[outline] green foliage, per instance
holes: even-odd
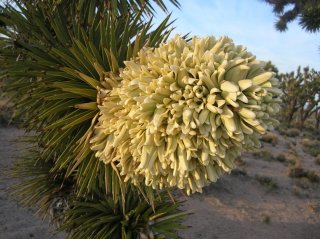
[[[0,17],[4,15],[3,13],[4,9],[1,5],[0,7]],[[5,24],[1,19],[0,21],[0,27],[4,27],[5,25]]]
[[[156,5],[165,12],[169,12],[163,0],[134,0],[136,1],[128,0],[114,0],[112,1],[106,1],[105,7],[112,11],[113,13],[120,14],[126,14],[132,11],[138,12],[142,9],[148,15],[152,15],[156,13],[156,12],[152,3]],[[81,8],[85,4],[84,0],[46,0],[46,5],[52,7],[61,4],[62,1],[69,2],[70,4],[77,5]],[[40,2],[37,0],[4,0],[0,3],[0,7],[4,7],[6,5],[10,4],[14,4],[16,1],[23,4],[37,4]],[[179,8],[181,6],[177,0],[169,0],[174,6]]]
[[[95,194],[90,199],[86,198],[82,198],[75,202],[71,210],[67,211],[65,224],[60,229],[71,229],[70,238],[75,239],[94,239],[121,238],[125,239],[134,238],[179,238],[175,230],[186,228],[178,222],[188,213],[182,212],[178,209],[179,203],[173,204],[167,194],[163,193],[155,201],[156,205],[154,209],[146,202],[140,198],[135,192],[131,191],[126,196],[126,202],[115,202],[111,196]]]

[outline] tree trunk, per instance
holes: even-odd
[[[316,113],[316,129],[319,129],[320,125],[320,108]]]
[[[301,130],[303,129],[304,123],[304,116],[303,118],[304,114],[304,110],[303,107],[301,107],[300,112],[298,124],[298,128]]]

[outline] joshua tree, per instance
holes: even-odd
[[[15,117],[21,118],[26,131],[32,131],[26,139],[30,146],[30,152],[13,166],[13,174],[25,180],[15,187],[15,193],[25,205],[37,205],[42,213],[50,212],[53,218],[63,223],[61,230],[67,230],[72,238],[129,238],[178,238],[176,230],[183,227],[179,222],[186,213],[178,211],[179,204],[170,193],[171,189],[177,187],[188,194],[198,192],[234,167],[234,161],[242,150],[259,146],[258,134],[262,134],[277,122],[272,116],[279,111],[279,96],[278,81],[274,78],[275,73],[264,70],[265,64],[256,59],[245,47],[236,45],[227,37],[216,38],[212,36],[203,38],[178,36],[168,40],[171,29],[170,15],[157,27],[153,27],[150,18],[154,12],[152,1],[98,0],[69,0],[33,1],[21,0],[5,7],[2,19],[5,26],[1,28],[0,59],[3,68],[0,73],[5,85],[5,90],[17,107]],[[156,4],[166,12],[166,8],[161,0],[156,0]],[[177,1],[171,0],[174,5],[179,6]]]
[[[287,24],[292,21],[298,18],[299,23],[304,30],[311,32],[315,32],[319,31],[320,27],[320,0],[262,0],[268,3],[273,6],[273,10],[278,18],[276,25],[277,30],[282,31],[288,30]]]
[[[320,106],[320,98],[319,100],[320,94],[320,73],[314,70],[309,70],[309,68],[305,68],[304,71],[303,75],[304,81],[304,88],[302,97],[299,99],[301,100],[300,105],[299,127],[302,129],[306,120],[317,112]]]
[[[285,120],[288,124],[292,123],[293,119],[296,118],[299,127],[302,128],[307,118],[316,113],[319,109],[319,96],[320,82],[319,73],[313,69],[305,68],[301,71],[300,66],[295,74],[294,72],[280,75],[281,86],[283,93],[282,100],[283,108],[282,112]]]
[[[282,114],[286,122],[289,124],[292,122],[294,114],[298,109],[298,105],[297,101],[298,95],[298,91],[300,83],[295,77],[294,72],[290,72],[292,73],[288,73],[280,75],[281,84],[280,85],[283,92],[282,101],[282,109],[286,109],[282,111]],[[300,67],[297,72],[298,72],[298,75],[300,71]]]

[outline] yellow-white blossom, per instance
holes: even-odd
[[[262,134],[277,121],[271,117],[279,110],[279,97],[278,80],[274,78],[274,73],[265,71],[263,63],[258,60],[242,46],[237,46],[227,37],[216,38],[212,37],[199,38],[195,37],[188,42],[178,35],[173,39],[157,48],[145,48],[140,51],[137,58],[126,62],[120,74],[122,80],[119,86],[106,95],[100,106],[101,114],[91,142],[97,157],[105,163],[114,162],[126,181],[131,180],[134,184],[143,183],[158,189],[176,186],[181,189],[185,189],[187,193],[201,192],[203,187],[216,180],[225,172],[229,172],[234,166],[234,161],[243,149],[259,146],[259,134]]]

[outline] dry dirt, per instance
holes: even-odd
[[[274,159],[268,160],[256,157],[251,153],[246,153],[241,157],[245,164],[239,167],[231,175],[226,175],[216,183],[206,188],[203,194],[196,194],[187,198],[181,195],[181,199],[187,199],[183,207],[186,211],[192,209],[193,213],[184,223],[192,227],[179,233],[186,239],[289,239],[320,239],[320,183],[311,183],[305,178],[288,178],[288,162],[280,162]],[[0,132],[0,239],[25,239],[29,238],[46,239],[61,239],[65,237],[63,234],[53,235],[47,222],[42,223],[40,219],[34,215],[34,210],[20,207],[16,201],[9,196],[7,189],[14,181],[4,173],[6,168],[11,165],[18,153],[18,149],[23,146],[15,141],[23,136],[23,131],[13,128],[1,127]],[[288,138],[277,135],[279,142],[274,146],[265,142],[262,148],[276,156],[280,153],[295,150],[300,158],[302,167],[306,170],[313,170],[320,176],[320,166],[314,163],[314,158],[304,153],[301,147],[301,138]],[[257,178],[262,178],[263,176],[273,181],[262,185]]]
[[[200,194],[194,195],[187,199],[184,209],[193,210],[194,214],[186,220],[186,224],[193,227],[182,232],[181,235],[189,239],[197,238],[206,239],[320,239],[320,183],[311,183],[307,178],[288,178],[288,162],[280,162],[274,159],[266,160],[258,157],[254,157],[252,153],[245,153],[241,157],[246,164],[239,167],[230,175],[225,176],[215,184],[213,184],[206,189],[204,194]],[[302,169],[315,171],[320,176],[320,165],[316,164],[314,158],[304,153],[301,146],[301,138],[289,138],[276,134],[279,142],[274,146],[268,143],[263,143],[263,149],[269,152],[274,156],[289,151],[295,150],[301,160]],[[272,180],[276,186],[272,186],[272,184],[261,184],[256,178],[266,177]]]
[[[14,180],[8,176],[7,169],[13,162],[18,155],[19,157],[19,151],[23,146],[22,144],[16,141],[24,135],[23,131],[13,127],[0,127],[0,239],[27,239],[31,238],[36,239],[61,239],[66,238],[61,234],[54,235],[52,231],[53,230],[49,225],[47,221],[42,222],[41,218],[35,215],[35,210],[21,207],[10,195],[9,187],[14,183]]]

